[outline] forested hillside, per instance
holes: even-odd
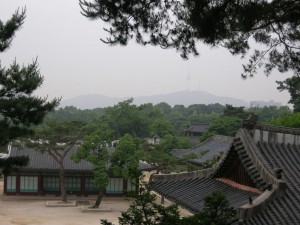
[[[180,130],[184,128],[191,122],[202,123],[208,123],[212,125],[210,131],[225,135],[234,135],[234,131],[228,131],[219,128],[231,124],[236,124],[240,125],[240,122],[251,114],[258,115],[260,123],[268,123],[284,115],[288,115],[292,113],[290,109],[286,106],[282,106],[278,107],[274,106],[243,108],[245,107],[234,107],[230,105],[212,104],[195,104],[187,107],[180,105],[171,106],[164,102],[155,105],[151,103],[143,104],[138,106],[133,103],[133,99],[128,99],[111,107],[82,110],[72,106],[61,108],[47,115],[47,120],[70,121],[80,121],[88,123],[92,126],[98,124],[102,126],[106,124],[115,131],[117,136],[121,136],[128,133],[138,137],[148,137],[152,135],[158,135],[163,136],[167,134],[180,135]]]

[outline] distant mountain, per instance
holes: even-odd
[[[157,104],[163,102],[165,102],[172,106],[177,105],[181,105],[188,106],[194,104],[209,104],[218,103],[223,105],[228,104],[235,106],[243,106],[248,107],[249,103],[243,100],[235,98],[227,97],[216,96],[212,94],[202,91],[181,91],[173,93],[149,96],[144,96],[134,97],[134,104],[138,105],[146,103],[150,103]],[[78,108],[83,109],[103,108],[114,105],[121,101],[131,98],[129,97],[123,97],[125,98],[117,97],[109,97],[104,95],[96,94],[91,94],[89,95],[83,95],[79,96],[66,100],[61,103],[60,107],[70,106],[74,106]]]
[[[175,93],[157,95],[151,96],[147,96],[135,97],[134,99],[134,103],[138,105],[145,103],[149,103],[157,104],[161,102],[165,102],[172,106],[177,105],[181,105],[188,106],[194,104],[211,104],[218,103],[223,105],[228,104],[230,104],[234,106],[247,106],[250,104],[249,103],[243,100],[235,98],[217,96],[204,91],[180,91],[178,92],[173,92]]]

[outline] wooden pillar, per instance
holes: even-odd
[[[20,195],[20,175],[18,172],[16,175],[16,194],[19,195]]]
[[[123,190],[129,191],[128,190],[128,185],[127,187],[128,182],[127,179],[123,179]]]
[[[43,177],[41,173],[39,173],[38,176],[38,194],[43,195],[42,185],[42,181]]]
[[[85,178],[84,174],[81,174],[81,184],[80,191],[80,195],[85,195],[86,194],[85,191]]]
[[[3,190],[3,194],[6,194],[7,192],[7,177],[8,176],[4,175],[4,183]]]

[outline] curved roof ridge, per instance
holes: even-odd
[[[213,171],[211,175],[212,176],[213,176],[221,169],[225,162],[228,157],[230,157],[230,153],[234,148],[234,143],[240,140],[238,139],[240,138],[234,138],[234,139],[228,151],[224,152],[226,153],[222,155],[217,163],[213,165]]]
[[[246,191],[255,193],[260,194],[264,193],[263,192],[256,188],[251,187],[237,183],[229,179],[225,178],[216,178],[216,180],[220,181],[227,184],[228,185],[234,188]]]
[[[204,141],[194,147],[195,148],[199,147],[204,144],[208,142],[217,137],[225,138],[230,139],[234,138],[230,136],[222,135],[215,134],[213,135]]]
[[[257,124],[255,124],[255,129],[259,129],[259,130],[275,132],[289,134],[296,134],[300,135],[300,128],[285,127],[281,126],[273,125]]]
[[[280,197],[284,194],[286,187],[284,182],[284,184],[277,187],[269,189],[271,190],[266,190],[256,198],[250,202],[250,201],[246,204],[239,207],[238,207],[237,211],[237,215],[241,222],[242,222],[251,218],[261,213],[262,213],[263,210],[268,208],[268,207],[276,198]]]
[[[251,203],[249,203],[243,206],[239,207],[238,212],[238,216],[243,220],[251,218],[259,213],[263,210],[267,208],[270,204],[272,202],[276,199],[281,197],[286,193],[287,184],[283,180],[276,177],[275,172],[269,165],[264,158],[258,149],[253,138],[250,133],[249,129],[245,128],[241,128],[237,133],[236,136],[240,138],[247,152],[248,157],[252,160],[253,166],[258,170],[259,174],[268,184],[268,188],[259,196]]]
[[[249,157],[250,157],[253,162],[255,166],[259,171],[260,175],[264,178],[263,179],[267,181],[273,185],[277,185],[279,181],[274,175],[274,172],[270,166],[265,161],[263,157],[257,148],[257,147],[252,138],[248,129],[247,129],[242,128],[238,131],[236,136],[240,138],[244,145]]]
[[[251,136],[255,143],[260,142],[275,143],[282,144],[280,143],[287,144],[300,145],[300,128],[290,128],[278,126],[268,125],[256,124],[251,130]]]

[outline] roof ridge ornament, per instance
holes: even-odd
[[[251,130],[254,129],[255,126],[258,120],[258,116],[254,114],[251,114],[247,119],[243,120],[242,124],[242,128],[246,128]]]

